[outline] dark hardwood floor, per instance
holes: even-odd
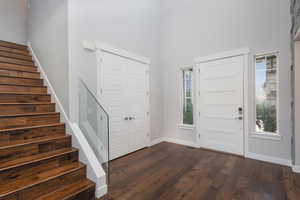
[[[109,194],[99,200],[205,200],[212,200],[216,199],[223,200],[300,200],[300,176],[293,173],[290,168],[268,163],[225,154],[168,143],[162,143],[134,153],[111,162],[110,170],[111,174],[109,190]]]

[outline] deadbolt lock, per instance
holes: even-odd
[[[243,108],[241,107],[238,108],[238,112],[241,116],[243,113]]]

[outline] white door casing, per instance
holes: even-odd
[[[226,54],[221,54],[196,60],[195,70],[196,74],[196,100],[197,120],[196,124],[198,138],[197,136],[198,145],[204,148],[241,155],[244,155],[247,150],[248,132],[248,108],[246,98],[248,90],[246,81],[248,80],[246,76],[248,61],[248,56],[249,50],[233,51],[226,56]]]
[[[98,50],[98,56],[101,61],[98,74],[99,95],[100,101],[108,112],[110,117],[110,125],[109,142],[110,160],[117,158],[145,147],[150,143],[150,137],[149,90],[149,63],[139,61],[132,54],[110,48]]]

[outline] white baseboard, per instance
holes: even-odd
[[[291,160],[284,159],[275,157],[258,154],[254,153],[248,152],[245,157],[266,162],[277,164],[285,166],[292,166],[291,164]],[[194,142],[183,140],[172,138],[165,137],[161,137],[156,139],[151,142],[151,145],[154,145],[163,142],[168,142],[183,145],[192,147],[197,148],[199,148],[199,146]],[[300,166],[293,166],[293,170],[296,172],[300,173]]]
[[[291,166],[291,160],[284,159],[270,156],[259,154],[248,152],[245,157],[266,162],[277,164],[285,166]]]
[[[106,184],[98,187],[97,185],[96,190],[96,194],[95,192],[96,198],[100,198],[104,196],[106,193],[107,195],[108,189],[108,188]]]
[[[157,138],[153,140],[150,142],[150,146],[153,146],[162,142],[164,142],[163,138],[161,137],[159,138]]]
[[[168,142],[182,145],[186,146],[195,147],[193,148],[198,148],[199,146],[194,142],[184,140],[171,138],[166,137],[165,136],[164,141]]]
[[[152,146],[158,144],[162,142],[168,142],[182,145],[187,146],[198,148],[197,144],[194,142],[183,140],[171,138],[165,137],[162,137],[152,140],[150,145]]]
[[[292,168],[293,172],[298,173],[300,173],[300,165],[293,165]]]
[[[48,92],[51,94],[52,101],[56,102],[56,108],[58,112],[60,112],[62,120],[66,124],[67,132],[72,135],[72,145],[79,149],[80,149],[79,154],[79,160],[84,163],[87,167],[87,177],[96,183],[96,197],[99,198],[107,193],[106,175],[102,167],[93,151],[89,145],[84,135],[78,126],[79,125],[71,122],[63,107],[61,102],[56,94],[54,89],[43,68],[32,47],[30,42],[28,42],[29,51],[31,52],[34,61],[38,68],[45,83],[49,90]]]

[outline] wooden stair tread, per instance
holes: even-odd
[[[0,66],[0,70],[11,71],[19,72],[23,72],[35,74],[40,74],[40,72],[36,71],[27,71],[15,69],[1,69],[1,68]]]
[[[81,180],[83,181],[73,183],[66,186],[49,194],[47,194],[38,198],[37,200],[67,200],[72,197],[73,197],[90,188],[95,187],[95,184],[91,181],[87,179]]]
[[[40,73],[38,72],[27,72],[15,70],[4,69],[0,69],[0,75],[3,76],[11,77],[22,78],[26,78],[30,79],[28,78],[35,79],[41,79]]]
[[[33,85],[40,86],[44,85],[44,81],[40,77],[38,78],[31,77],[33,78],[27,77],[22,77],[10,76],[0,75],[0,83],[6,84],[9,85],[13,84],[14,85],[18,84],[19,85]]]
[[[18,63],[12,63],[3,61],[3,59],[0,59],[0,66],[13,66],[22,67],[33,68],[37,69],[37,67],[34,63],[30,65]],[[14,59],[11,59],[7,58],[7,59],[12,60]],[[4,56],[4,61],[6,58]]]
[[[44,113],[26,113],[18,114],[4,115],[0,115],[0,118],[4,118],[8,117],[6,118],[13,117],[18,117],[27,116],[31,116],[46,115],[56,115],[61,113],[57,112],[46,112]]]
[[[39,143],[41,143],[55,140],[59,139],[68,138],[72,137],[69,135],[65,135],[63,136],[48,136],[40,138],[29,139],[24,141],[18,141],[10,142],[2,144],[0,142],[0,150],[21,146],[32,144]]]
[[[40,161],[49,159],[69,153],[78,151],[78,149],[71,147],[69,148],[64,148],[53,151],[48,152],[34,155],[25,157],[2,163],[0,163],[0,171],[8,170],[9,169],[18,167]]]
[[[24,45],[19,44],[11,42],[0,40],[0,46],[1,46],[14,49],[28,50],[28,47]]]
[[[34,78],[24,77],[12,76],[4,75],[0,75],[0,79],[2,77],[12,78],[19,79],[27,79],[40,80],[44,80],[41,78]]]
[[[14,193],[24,189],[32,187],[39,184],[56,178],[73,172],[81,169],[85,167],[84,166],[81,162],[76,162],[71,164],[60,167],[47,171],[43,172],[27,177],[2,185],[0,185],[0,198]]]
[[[0,129],[0,133],[2,132],[13,131],[22,130],[33,129],[47,127],[56,126],[65,125],[65,123],[53,123],[51,124],[44,125],[32,126],[22,127],[7,129]]]
[[[6,70],[20,72],[35,73],[40,74],[39,70],[38,72],[37,69],[38,68],[28,69],[28,70],[20,68],[13,68],[5,67],[1,66],[3,67],[0,66],[0,70]]]
[[[55,103],[47,102],[49,103],[20,103],[16,102],[11,104],[7,102],[3,102],[2,104],[0,101],[0,116],[15,115],[37,113],[42,113],[55,112]]]
[[[0,47],[0,51],[2,51],[16,54],[21,55],[26,55],[24,56],[29,55],[31,54],[29,52],[28,49],[26,50],[15,49],[7,47],[1,46]]]
[[[36,93],[41,93],[48,94],[48,88],[45,86],[33,86],[35,87],[30,86],[22,85],[24,86],[16,85],[8,85],[0,84],[0,92],[17,92]],[[5,103],[5,102],[6,101],[2,102]]]
[[[39,73],[35,72],[34,73],[30,72],[23,72],[12,70],[6,70],[0,69],[0,75],[10,77],[20,78],[35,79],[40,79],[41,77]]]
[[[50,96],[50,94],[40,93],[25,92],[0,92],[0,96],[2,94],[8,94],[23,95],[41,95]]]
[[[32,61],[28,61],[12,58],[11,58],[0,56],[0,62],[5,63],[16,64],[26,66],[34,66],[34,62]]]
[[[5,57],[10,58],[23,60],[28,61],[32,61],[32,56],[28,54],[29,55],[18,54],[10,52],[4,51],[3,52],[0,48],[0,55],[1,57]]]
[[[46,102],[37,102],[35,103],[0,103],[0,105],[52,105],[56,103]]]
[[[33,91],[28,92],[28,91],[17,92],[13,91],[9,91],[1,92],[0,90],[0,102],[3,103],[25,103],[44,102],[51,102],[51,95],[46,93],[46,92],[40,91],[34,92],[36,91],[31,92]]]
[[[0,83],[0,85],[9,86],[15,86],[28,87],[32,87],[43,88],[47,88],[47,86],[42,86],[44,85],[38,86],[40,85],[28,85],[14,84],[8,84]]]
[[[8,103],[3,102],[2,104],[0,101],[0,106],[19,106],[34,105],[38,106],[41,105],[55,105],[55,103],[49,102],[34,102],[28,103],[18,102],[12,103],[8,102]],[[1,117],[1,113],[0,115]]]
[[[17,64],[5,63],[0,62],[0,68],[3,69],[13,69],[21,71],[30,72],[37,72],[38,70],[37,66],[33,65],[34,66],[29,66],[21,65]]]

